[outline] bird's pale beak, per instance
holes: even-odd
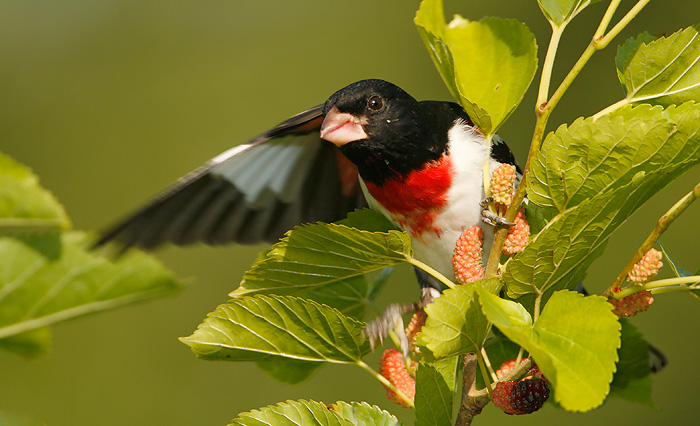
[[[363,126],[367,123],[366,119],[362,117],[358,118],[348,113],[342,113],[334,106],[326,116],[322,124],[320,134],[321,138],[330,142],[339,147],[347,143],[368,138]]]

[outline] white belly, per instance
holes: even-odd
[[[447,204],[437,212],[434,222],[435,228],[441,232],[424,232],[419,235],[411,235],[412,245],[416,258],[432,267],[450,279],[455,278],[451,260],[456,242],[463,230],[472,226],[482,226],[485,236],[484,258],[486,262],[493,233],[492,227],[481,222],[481,209],[479,203],[485,198],[482,167],[488,156],[489,146],[482,136],[475,132],[456,127],[450,131],[449,155],[455,172],[447,197]],[[383,214],[390,220],[400,227],[389,212],[375,199],[369,193],[364,183],[360,180],[364,194],[370,206]],[[500,164],[490,159],[490,170],[491,172]]]

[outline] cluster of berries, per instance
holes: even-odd
[[[650,249],[632,269],[628,274],[627,280],[634,285],[643,285],[656,276],[663,265],[662,259],[664,254],[655,249]],[[644,290],[618,300],[611,297],[607,300],[613,305],[613,313],[620,317],[631,317],[639,313],[647,310],[654,300],[650,291]]]
[[[464,230],[457,241],[452,260],[456,278],[459,283],[464,284],[484,278],[484,268],[482,259],[484,235],[483,229],[477,225]],[[499,214],[503,214],[511,203],[514,191],[515,173],[515,166],[503,164],[494,171],[490,183],[491,194]],[[515,225],[510,227],[501,253],[509,256],[523,250],[529,241],[530,229],[525,216],[525,210],[521,208],[518,212],[514,221]]]
[[[518,415],[529,414],[540,409],[549,397],[550,391],[541,371],[537,366],[533,366],[528,372],[526,376],[518,381],[503,381],[497,382],[492,394],[492,403],[506,413]],[[499,379],[505,376],[515,365],[516,359],[512,359],[503,363],[496,374]]]
[[[512,201],[515,187],[514,186],[516,177],[515,166],[506,164],[502,164],[493,173],[490,182],[490,192],[496,206],[496,209],[499,214],[504,214]],[[524,209],[520,208],[514,220],[515,225],[510,227],[502,252],[504,254],[509,256],[523,250],[529,241],[530,231],[529,225],[526,219]]]
[[[485,273],[482,258],[483,254],[484,232],[480,226],[473,226],[464,230],[457,241],[452,260],[456,279],[461,285],[484,278]],[[518,406],[509,410],[511,414],[520,414],[536,411],[547,398],[549,391],[545,383],[546,396],[542,397],[544,391],[540,389],[541,373],[537,376],[530,372],[531,377],[517,382],[499,382],[497,389],[501,394],[518,395],[500,398],[499,401],[511,401]],[[415,393],[415,361],[407,361],[401,352],[395,349],[386,349],[382,355],[380,369],[380,374],[384,377],[409,399],[413,400]],[[511,203],[514,191],[515,173],[515,166],[504,164],[494,171],[490,183],[491,193],[498,212],[502,215]],[[503,249],[503,254],[512,255],[523,250],[528,243],[530,232],[524,209],[520,209],[515,218],[515,225],[510,227]],[[425,321],[427,315],[422,311],[418,311],[413,317],[406,330],[410,351],[416,351],[415,338]],[[387,387],[387,395],[389,399],[405,407],[409,405],[393,390]],[[504,391],[505,387],[510,387],[509,392]]]

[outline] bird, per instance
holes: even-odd
[[[342,219],[352,210],[366,205],[379,212],[410,236],[415,257],[447,277],[454,278],[451,260],[457,239],[464,229],[482,224],[482,202],[485,198],[483,168],[487,163],[490,173],[503,163],[517,165],[513,153],[500,137],[487,138],[474,124],[460,104],[446,101],[419,101],[397,86],[381,79],[368,79],[353,83],[335,92],[323,103],[296,115],[245,143],[234,147],[213,158],[196,170],[184,176],[149,203],[105,232],[95,245],[117,240],[124,247],[136,246],[150,250],[166,243],[182,245],[198,242],[209,244],[275,242],[290,228],[304,222],[330,222]],[[399,315],[409,309],[418,309],[440,295],[441,285],[426,274],[417,272],[422,291],[421,302],[410,307],[396,306],[370,325],[371,333],[383,335]],[[493,231],[488,225],[484,230],[487,244]]]

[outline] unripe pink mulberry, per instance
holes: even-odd
[[[490,190],[495,203],[496,203],[506,206],[510,205],[513,196],[514,188],[514,184],[516,176],[515,172],[516,168],[514,165],[506,164],[501,164],[493,173],[490,182]]]
[[[523,250],[529,242],[530,230],[525,214],[525,211],[522,207],[518,212],[514,220],[515,225],[510,227],[505,241],[503,246],[502,253],[508,255],[512,255]]]
[[[419,310],[414,313],[408,325],[405,330],[405,333],[409,343],[409,350],[414,351],[416,350],[416,338],[417,334],[421,331],[422,327],[425,323],[427,316],[424,310]]]
[[[482,260],[484,233],[482,228],[478,226],[473,226],[464,230],[457,241],[452,260],[456,280],[461,284],[475,281],[483,278],[485,273]]]
[[[631,317],[641,312],[646,311],[653,302],[654,299],[650,291],[646,290],[637,292],[631,295],[618,300],[611,298],[607,300],[614,306],[613,313],[620,317]]]
[[[628,274],[628,281],[634,284],[640,285],[647,282],[656,276],[663,265],[662,260],[663,256],[661,252],[655,249],[650,249],[643,257],[632,269]]]
[[[408,398],[413,402],[415,395],[415,379],[409,373],[406,367],[406,363],[402,353],[395,349],[386,349],[382,355],[380,363],[380,374],[383,376]],[[387,397],[391,400],[404,407],[409,408],[409,405],[392,390],[387,387]]]

